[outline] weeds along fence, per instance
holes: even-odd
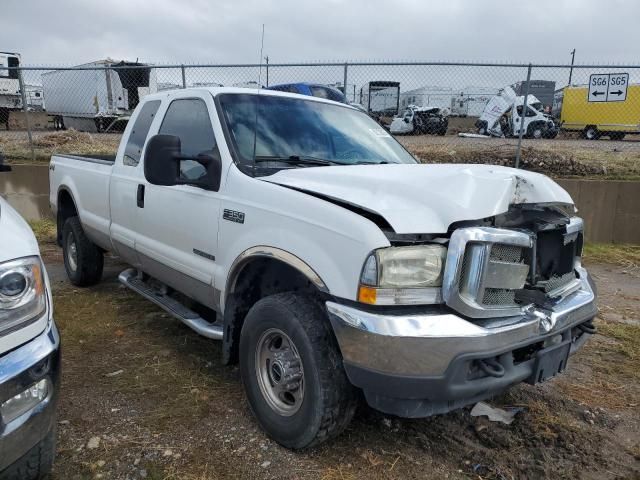
[[[369,62],[159,65],[105,60],[74,67],[28,66],[12,67],[0,63],[0,150],[11,160],[45,159],[50,153],[76,147],[75,139],[81,144],[82,153],[113,153],[133,109],[145,95],[174,89],[225,86],[272,89],[313,95],[354,104],[396,135],[418,155],[429,156],[435,161],[483,161],[482,156],[488,154],[493,162],[513,166],[528,161],[521,148],[534,142],[553,142],[556,138],[578,140],[629,140],[634,133],[640,133],[640,65],[591,65],[429,62]],[[68,134],[61,140],[48,137],[47,132],[64,129]],[[498,143],[486,136],[505,138]],[[89,132],[91,137],[76,132]]]

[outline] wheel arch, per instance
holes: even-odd
[[[56,204],[57,208],[56,219],[57,231],[56,240],[58,245],[62,247],[62,230],[65,222],[68,218],[79,215],[78,209],[75,200],[71,191],[68,187],[62,186],[58,189],[57,196],[57,202]]]
[[[325,283],[312,267],[295,255],[285,250],[276,247],[264,246],[256,246],[243,251],[234,261],[230,267],[223,296],[223,321],[224,325],[223,360],[226,364],[237,363],[240,335],[245,316],[253,305],[259,300],[269,295],[290,291],[298,291],[323,295],[328,295],[329,291]]]

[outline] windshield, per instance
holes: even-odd
[[[270,159],[274,162],[296,159],[296,166],[300,166],[304,159],[314,160],[316,165],[322,160],[327,163],[344,165],[370,163],[417,163],[415,159],[388,133],[367,115],[355,109],[311,100],[267,95],[243,94],[224,94],[219,97],[224,119],[227,126],[236,159],[239,164],[252,167],[259,162],[261,167],[271,168],[263,162]],[[273,168],[283,168],[283,165],[274,164]]]

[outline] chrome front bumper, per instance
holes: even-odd
[[[25,344],[0,357],[0,404],[44,378],[48,378],[50,387],[47,395],[40,403],[11,421],[5,423],[0,415],[0,477],[2,477],[2,471],[25,454],[48,434],[55,425],[55,413],[60,383],[60,336],[52,317],[44,332]]]
[[[597,314],[595,288],[584,268],[576,267],[580,282],[580,288],[562,299],[551,311],[532,307],[520,315],[470,321],[458,315],[440,310],[429,312],[402,314],[373,313],[330,301],[325,304],[344,359],[345,364],[389,375],[419,377],[444,377],[450,365],[460,356],[491,357],[530,344],[541,341],[593,318]]]

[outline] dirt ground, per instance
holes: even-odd
[[[607,248],[589,250],[589,267],[600,289],[599,333],[572,359],[566,373],[540,386],[521,385],[489,402],[496,406],[517,406],[523,409],[509,426],[470,416],[470,408],[426,419],[408,420],[385,416],[362,405],[351,425],[340,438],[314,449],[295,453],[282,448],[265,436],[249,413],[237,368],[221,366],[220,344],[199,336],[158,308],[118,284],[116,275],[125,267],[110,257],[106,263],[104,281],[94,288],[78,289],[68,284],[58,248],[52,242],[51,228],[36,228],[52,283],[56,316],[63,340],[63,380],[58,422],[58,454],[55,466],[55,479],[176,479],[199,480],[220,478],[299,479],[473,479],[574,478],[593,479],[640,478],[640,251],[634,246],[611,255]]]

